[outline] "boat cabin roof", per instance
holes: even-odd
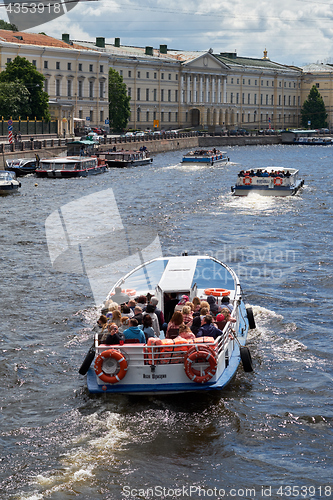
[[[259,167],[251,169],[251,168],[246,169],[246,171],[250,171],[252,170],[255,172],[259,171],[257,170],[263,171],[267,171],[268,173],[273,172],[280,171],[281,173],[285,173],[289,171],[289,173],[293,175],[294,174],[298,172],[298,170],[294,168],[288,168],[276,166],[262,166],[264,167]]]
[[[96,159],[93,157],[71,156],[67,156],[69,157],[61,157],[45,158],[40,160],[40,163],[46,163],[61,164],[68,163],[68,164],[80,162],[85,162],[90,161]]]

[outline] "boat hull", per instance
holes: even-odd
[[[154,160],[151,158],[144,158],[146,159],[134,160],[130,161],[122,160],[117,161],[115,160],[109,160],[107,159],[105,160],[107,164],[108,168],[115,168],[133,167],[143,165],[145,165],[150,163]]]
[[[295,185],[285,186],[276,186],[269,188],[266,186],[256,186],[236,185],[231,187],[232,194],[236,196],[247,196],[252,193],[261,195],[262,196],[277,196],[281,197],[288,196],[292,196],[296,194],[304,185],[304,180],[298,181]]]
[[[5,195],[12,194],[18,192],[18,190],[20,186],[19,184],[15,184],[5,185],[0,184],[0,195]]]
[[[37,170],[35,172],[36,177],[43,178],[69,178],[86,177],[91,175],[95,175],[103,173],[106,169],[105,165],[99,166],[95,168],[91,168],[82,170]]]

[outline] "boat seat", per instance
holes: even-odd
[[[173,339],[177,337],[179,332],[179,328],[171,328],[167,331],[166,336],[166,338]]]

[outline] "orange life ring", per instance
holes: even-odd
[[[274,178],[274,185],[279,186],[281,186],[283,183],[283,179],[281,177],[278,177]],[[278,181],[280,182],[277,182]]]
[[[252,178],[249,176],[245,176],[243,179],[243,184],[246,185],[251,185],[252,181]]]
[[[136,294],[136,290],[132,289],[122,289],[121,292],[129,296],[135,296]],[[109,295],[115,295],[115,292],[113,292]]]
[[[96,374],[103,382],[113,384],[118,382],[124,378],[127,372],[128,366],[127,362],[124,356],[120,351],[113,349],[108,350],[104,351],[97,357],[95,361],[94,368]],[[103,371],[103,364],[105,360],[111,358],[118,362],[113,374],[108,374]]]
[[[198,383],[205,383],[209,381],[215,374],[217,369],[217,362],[216,357],[212,353],[207,350],[203,350],[190,349],[185,359],[184,364],[185,373],[191,381]],[[208,362],[209,366],[202,372],[194,368],[194,364],[199,361],[204,362]]]
[[[230,294],[230,290],[219,288],[208,288],[210,289],[205,289],[204,292],[205,295],[211,295],[217,297],[229,296]]]

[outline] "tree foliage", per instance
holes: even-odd
[[[122,77],[115,69],[109,68],[109,120],[110,128],[115,131],[121,131],[126,129],[130,115],[130,98],[127,94],[127,89]]]
[[[18,31],[18,29],[16,25],[8,23],[5,21],[4,20],[0,20],[0,29],[8,30],[13,31]]]
[[[315,128],[315,129],[327,127],[327,123],[326,119],[328,115],[326,112],[325,104],[318,90],[314,84],[307,98],[304,102],[301,111],[301,120],[302,126],[307,127],[310,120],[311,124],[311,128]]]
[[[20,117],[24,117],[28,116],[30,110],[29,105],[29,93],[26,87],[18,81],[8,83],[6,82],[0,83],[0,114],[7,120],[10,118],[17,120]]]
[[[47,93],[43,91],[45,77],[40,73],[37,70],[33,64],[23,57],[17,56],[14,60],[6,64],[6,69],[0,73],[0,82],[12,83],[17,81],[23,84],[29,93],[28,106],[23,105],[23,112],[19,115],[25,118],[26,117],[49,120],[50,116],[48,104],[49,97]]]

